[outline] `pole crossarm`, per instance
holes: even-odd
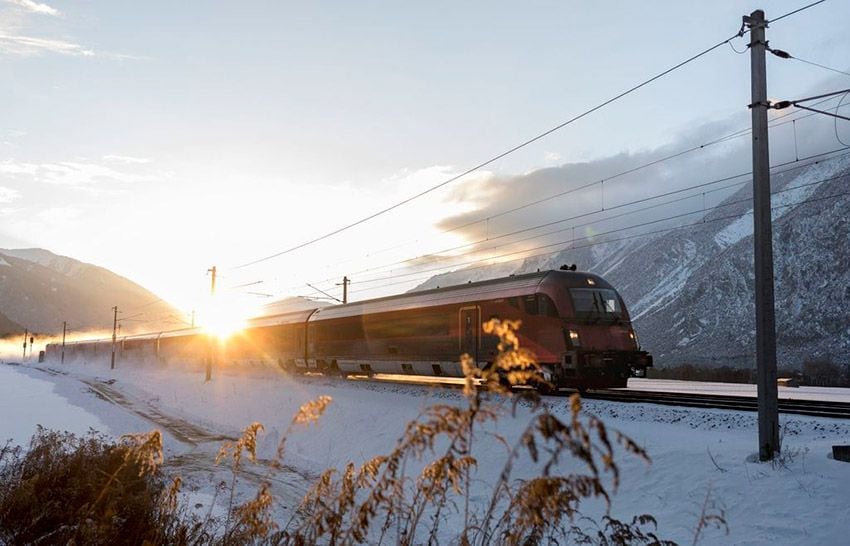
[[[801,103],[824,98],[850,93],[850,88],[837,91],[818,95],[795,100],[788,100],[768,103],[770,108],[780,110],[793,106],[797,108],[829,116],[848,121],[850,121],[850,117],[840,115],[840,114],[817,109],[801,104]]]
[[[323,294],[329,298],[336,301],[342,304],[342,300],[333,296],[326,292],[307,282],[307,286]]]
[[[796,104],[794,106],[801,109],[818,113],[844,120],[850,121],[850,117],[844,116],[834,113],[826,111],[816,109]]]

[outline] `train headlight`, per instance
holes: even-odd
[[[639,348],[640,346],[638,338],[636,333],[633,329],[629,329],[629,338],[633,341],[635,348]]]
[[[574,347],[580,347],[581,345],[580,336],[578,330],[568,330],[568,334],[570,342]]]

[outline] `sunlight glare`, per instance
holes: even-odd
[[[203,330],[221,339],[225,339],[240,331],[246,327],[248,318],[256,315],[254,307],[239,299],[222,294],[207,298],[198,311],[198,323]]]

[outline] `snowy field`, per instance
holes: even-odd
[[[463,404],[461,392],[453,389],[315,377],[290,378],[274,370],[262,368],[247,371],[215,370],[212,382],[205,383],[202,369],[120,363],[115,371],[102,364],[0,366],[0,407],[4,414],[0,435],[23,443],[37,424],[81,433],[91,427],[115,436],[158,428],[164,432],[170,472],[180,473],[196,489],[196,498],[208,502],[214,486],[228,474],[212,462],[222,438],[234,437],[253,420],[263,423],[267,430],[260,443],[261,456],[271,457],[285,428],[300,405],[323,394],[334,399],[318,426],[299,430],[288,439],[285,471],[277,475],[272,488],[280,505],[292,507],[322,469],[365,460],[390,451],[408,421],[417,417],[423,408],[434,403]],[[621,454],[618,460],[622,474],[621,487],[613,499],[613,516],[626,520],[635,514],[651,513],[658,519],[660,536],[690,545],[707,494],[724,508],[730,532],[708,531],[699,544],[846,544],[850,526],[850,464],[831,459],[831,445],[850,443],[850,421],[781,415],[784,451],[783,464],[756,463],[756,414],[587,400],[584,409],[636,440],[653,457],[650,465]],[[504,461],[504,448],[483,435],[473,454],[479,459],[477,482],[492,483]],[[494,428],[506,438],[516,438],[529,419],[522,407],[515,420],[506,414]],[[247,496],[266,470],[261,466],[244,481],[242,493]],[[568,415],[567,398],[549,398],[554,411],[564,418]]]
[[[705,382],[690,382],[674,380],[646,379],[633,378],[629,380],[628,388],[642,391],[663,392],[678,392],[694,394],[753,397],[757,397],[756,384],[744,384]],[[850,389],[846,388],[811,387],[812,386],[790,387],[779,386],[777,395],[781,399],[831,401],[850,403]]]

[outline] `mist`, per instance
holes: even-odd
[[[572,241],[585,242],[610,232],[623,231],[631,235],[697,221],[732,195],[751,186],[751,141],[748,114],[696,126],[671,137],[669,144],[654,149],[629,151],[584,162],[570,163],[517,175],[493,175],[487,180],[462,181],[448,196],[448,200],[467,201],[473,199],[482,204],[479,209],[445,218],[438,228],[461,234],[470,244],[463,249],[464,259],[498,256],[542,245],[569,245]],[[844,148],[841,141],[850,142],[850,128],[848,124],[820,114],[811,114],[801,110],[772,110],[770,138],[771,164],[776,174],[814,160],[816,155]],[[451,257],[454,253],[421,257],[411,263],[431,266],[441,258]],[[833,111],[842,97],[837,95],[818,107]],[[819,85],[812,93],[839,87],[838,80]],[[476,199],[486,187],[486,199]],[[841,106],[843,113],[849,105],[846,101]]]

